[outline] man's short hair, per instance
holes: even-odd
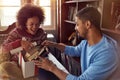
[[[84,8],[79,11],[78,12],[76,15],[80,20],[84,21],[89,20],[92,24],[93,25],[97,28],[100,29],[100,25],[101,15],[99,11],[98,12],[97,8],[91,7],[86,7]]]

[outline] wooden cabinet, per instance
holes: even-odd
[[[103,29],[104,28],[111,30],[115,30],[115,26],[117,25],[118,17],[120,14],[120,0],[112,0],[106,1],[108,0],[103,0],[103,6],[102,15],[102,19],[101,23],[102,21],[101,25]]]
[[[120,43],[120,0],[101,0],[100,7],[101,5],[101,15],[102,13],[101,22],[101,29],[103,32],[104,33],[110,36],[115,39],[118,43],[119,45]]]
[[[101,29],[104,31],[108,31],[108,32],[120,34],[120,27],[119,30],[116,30],[116,26],[119,22],[120,24],[120,0],[61,0],[60,13],[60,27],[59,40],[60,38],[59,42],[67,43],[68,41],[69,36],[75,31],[75,23],[74,19],[75,21],[75,16],[78,10],[82,9],[84,7],[89,6],[93,6],[95,7],[100,11],[101,15]]]
[[[99,0],[62,0],[61,7],[61,11],[60,9],[61,13],[61,18],[60,33],[60,42],[67,43],[68,41],[68,39],[73,32],[75,32],[75,28],[74,30],[75,26],[75,18],[76,14],[78,11],[79,10],[83,8],[84,7],[88,6],[92,6],[97,7],[99,4]]]

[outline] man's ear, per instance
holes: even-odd
[[[91,28],[91,23],[88,19],[86,22],[86,27],[87,29]]]

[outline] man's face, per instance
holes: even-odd
[[[86,22],[84,22],[78,18],[76,16],[76,24],[75,29],[78,33],[79,36],[86,39],[88,30],[87,29]]]
[[[27,29],[27,32],[33,35],[36,34],[37,31],[40,25],[39,20],[39,18],[37,17],[30,17],[32,18],[28,18],[26,25]]]

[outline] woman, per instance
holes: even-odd
[[[44,39],[45,41],[46,35],[42,28],[40,28],[40,25],[44,22],[45,16],[43,11],[42,8],[31,4],[27,4],[21,8],[18,12],[17,17],[17,25],[15,29],[11,32],[10,33],[8,37],[4,42],[4,44],[14,41],[18,39],[22,39],[20,38],[24,37],[30,41],[37,41],[38,44],[40,44]]]
[[[11,31],[8,35],[7,39],[4,42],[2,46],[2,48],[4,53],[10,53],[11,50],[18,47],[22,46],[23,51],[29,51],[30,49],[33,45],[32,43],[34,43],[35,41],[36,45],[40,46],[43,41],[47,38],[47,34],[44,31],[40,26],[42,24],[43,24],[45,17],[43,9],[41,7],[31,4],[27,4],[25,5],[18,11],[17,16],[17,20],[15,29]],[[15,52],[15,54],[10,54],[10,62],[13,61],[17,62],[18,64],[18,56]],[[26,40],[22,40],[23,37]],[[13,72],[15,72],[14,69]]]
[[[42,28],[40,28],[40,25],[43,24],[45,17],[44,12],[41,7],[31,4],[27,4],[23,6],[18,12],[17,16],[17,20],[15,29],[10,32],[6,40],[4,41],[3,46],[5,50],[6,51],[8,52],[14,48],[21,46],[22,46],[23,49],[27,51],[34,45],[31,43],[36,42],[37,44],[38,45],[39,45],[45,40],[47,35],[46,34]],[[23,36],[26,40],[27,41],[22,41]],[[14,59],[17,57],[13,56],[14,57],[16,57],[12,59]]]

